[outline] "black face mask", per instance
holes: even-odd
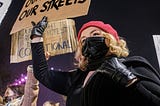
[[[105,56],[109,49],[106,45],[105,42],[105,37],[90,37],[86,38],[85,42],[82,48],[82,54],[83,56],[88,58],[90,61],[90,59],[93,60],[91,59],[95,60],[103,58]]]

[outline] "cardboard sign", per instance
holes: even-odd
[[[159,65],[159,69],[160,67],[160,35],[153,35],[153,38],[156,52]]]
[[[0,25],[1,23],[1,22],[5,16],[11,3],[11,0],[0,0],[0,16],[1,14],[0,19]]]
[[[51,55],[52,56],[68,53],[70,53],[74,52],[77,46],[77,38],[75,24],[74,20],[70,19],[66,19],[62,20],[49,22],[45,31],[43,35],[44,41],[44,46],[45,52],[49,52]],[[11,50],[10,63],[16,63],[25,61],[33,59],[32,58],[31,54],[30,39],[31,32],[32,26],[31,28],[27,28],[19,31],[13,34],[12,37],[11,46]]]
[[[85,15],[88,13],[89,6],[90,4],[90,0],[26,0],[26,1],[15,23],[10,33],[11,34],[19,31],[23,29],[31,26],[31,21],[33,21],[37,22],[42,19],[43,16],[47,16],[48,17],[48,21],[52,21],[74,17]]]

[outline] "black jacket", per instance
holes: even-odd
[[[32,52],[32,56],[34,72],[35,77],[44,85],[48,88],[56,92],[67,96],[67,100],[66,105],[69,106],[108,106],[106,105],[116,106],[118,103],[118,106],[160,106],[160,76],[159,74],[144,58],[140,57],[134,57],[123,59],[122,61],[128,68],[130,70],[136,75],[137,75],[140,80],[132,86],[128,87],[123,87],[118,84],[113,82],[110,78],[106,77],[105,73],[96,72],[92,75],[86,84],[84,88],[82,86],[86,77],[88,73],[88,71],[81,71],[80,69],[76,69],[72,71],[68,72],[61,72],[54,70],[53,71],[49,70],[48,71],[48,66],[45,57],[44,52],[43,43],[33,43],[31,44]]]

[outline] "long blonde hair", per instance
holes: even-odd
[[[111,34],[107,33],[104,32],[103,35],[105,38],[105,42],[107,46],[108,48],[109,46],[109,50],[106,54],[106,57],[112,55],[114,55],[118,57],[127,57],[129,55],[129,51],[126,44],[126,41],[121,38],[117,41]],[[75,54],[75,58],[78,62],[77,64],[80,69],[85,70],[87,65],[88,61],[82,54],[82,46],[81,42],[78,42],[78,45],[77,50]]]
[[[109,50],[108,54],[111,53],[109,54],[113,54],[117,56],[118,57],[127,57],[129,55],[129,51],[126,44],[126,41],[121,38],[117,41],[112,35],[108,33],[105,33],[103,34],[106,39],[105,38],[106,44],[109,48]]]

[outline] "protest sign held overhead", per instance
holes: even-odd
[[[49,22],[47,27],[45,31],[43,37],[44,35],[44,44],[45,52],[49,52],[51,55],[52,56],[68,53],[71,53],[75,51],[77,44],[77,38],[75,24],[74,20],[70,19],[63,19],[65,20],[61,20]],[[31,53],[30,38],[32,26],[28,28],[24,29],[17,32],[12,35],[11,48],[10,63],[16,63],[25,61],[33,59],[32,58]]]
[[[36,22],[40,20],[43,16],[47,16],[48,17],[48,21],[53,21],[63,19],[76,17],[80,16],[85,15],[88,13],[89,6],[90,4],[90,0],[26,0],[22,9],[14,24],[10,33],[11,34],[12,34],[19,31],[23,29],[31,26],[31,21],[35,20],[34,21]]]

